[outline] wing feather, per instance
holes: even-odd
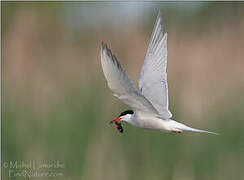
[[[145,113],[149,113],[158,114],[156,110],[153,106],[137,89],[133,83],[126,74],[118,61],[109,48],[103,43],[102,42],[101,53],[101,62],[103,71],[109,87],[112,91],[114,96],[115,96],[126,104],[130,106],[134,111],[140,111]]]
[[[162,16],[160,11],[159,11],[150,42],[146,55],[142,69],[140,74],[139,83],[139,88],[142,94],[151,102],[154,107],[163,118],[168,119],[172,117],[172,115],[168,108],[168,88],[166,68],[167,68],[167,34],[164,30]]]

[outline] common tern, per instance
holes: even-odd
[[[180,133],[184,131],[189,131],[214,134],[218,133],[193,128],[171,119],[172,115],[168,108],[168,88],[166,68],[167,68],[167,32],[164,31],[163,21],[161,12],[159,11],[149,45],[139,79],[139,91],[126,74],[122,67],[107,45],[102,42],[101,49],[101,61],[102,67],[107,83],[113,94],[116,97],[132,108],[132,110],[128,110],[121,113],[118,118],[117,118],[110,122],[116,124],[117,128],[122,134],[123,130],[121,122],[126,122],[136,127],[149,129],[172,133]]]

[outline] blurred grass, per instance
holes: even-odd
[[[37,160],[42,161],[59,160],[65,163],[64,176],[58,179],[156,179],[189,179],[242,179],[244,166],[244,134],[243,130],[244,106],[244,74],[243,70],[244,24],[243,3],[160,3],[165,16],[169,38],[168,70],[170,106],[174,119],[196,127],[218,132],[220,136],[186,133],[179,135],[174,135],[134,128],[126,124],[124,134],[120,134],[107,123],[128,107],[112,96],[105,82],[100,65],[99,47],[102,40],[107,42],[133,80],[137,79],[143,60],[156,14],[153,9],[158,3],[139,4],[93,3],[24,3],[2,2],[2,53],[3,66],[2,141],[2,161],[27,160]],[[132,10],[126,17],[121,17],[123,21],[113,22],[106,20],[107,14],[114,13],[114,20],[118,15],[114,11],[128,7]],[[70,27],[70,23],[64,22],[78,17],[83,28]],[[8,168],[3,168],[2,179],[8,179]],[[79,11],[70,16],[74,6],[81,7],[82,12]],[[185,13],[187,8],[193,8],[197,6],[201,6],[190,13]],[[90,17],[91,22],[86,25],[87,19],[81,19],[85,16]],[[126,24],[126,19],[131,20],[131,24]],[[85,10],[89,7],[91,12]]]

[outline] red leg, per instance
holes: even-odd
[[[181,133],[181,131],[170,131],[173,133]]]

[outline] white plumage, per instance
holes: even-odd
[[[128,113],[126,110],[120,117],[111,122],[117,123],[123,121],[127,122],[136,127],[158,130],[166,132],[179,133],[183,131],[205,132],[207,133],[218,134],[211,132],[192,128],[171,119],[172,115],[168,108],[169,105],[168,100],[168,88],[166,68],[167,68],[167,34],[164,30],[162,15],[160,11],[159,11],[146,55],[139,79],[139,91],[126,74],[118,61],[106,44],[102,43],[101,52],[101,62],[103,71],[109,87],[112,91],[114,96],[118,98],[133,109],[133,111]]]
[[[140,75],[139,82],[139,88],[142,94],[151,102],[158,112],[164,119],[168,119],[172,117],[171,113],[168,109],[168,92],[167,75],[166,71],[167,65],[167,33],[164,32],[163,22],[161,13],[159,11],[157,19],[154,28],[144,62]]]

